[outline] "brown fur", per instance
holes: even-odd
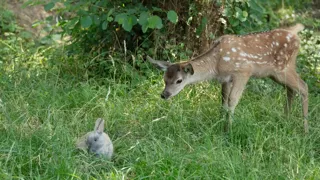
[[[302,100],[305,132],[308,132],[308,124],[307,120],[308,110],[308,88],[305,82],[299,76],[296,71],[296,58],[299,51],[300,40],[297,33],[303,29],[303,25],[299,24],[288,28],[281,28],[266,32],[250,34],[242,36],[232,35],[225,35],[216,40],[208,51],[201,55],[189,61],[175,64],[168,66],[167,71],[164,77],[166,82],[172,82],[167,84],[163,93],[165,98],[172,97],[181,91],[186,84],[188,84],[210,79],[218,79],[222,84],[222,93],[223,105],[233,114],[235,108],[239,101],[246,84],[251,76],[258,77],[270,77],[277,82],[287,87],[287,104],[285,108],[286,113],[290,111],[292,101],[294,96],[294,92],[299,92],[302,96]],[[192,67],[192,74],[189,73],[181,74],[181,68],[187,65]],[[165,62],[151,60],[151,62],[164,66]],[[180,86],[176,83],[178,79],[182,79],[185,83]],[[229,117],[229,128],[231,124],[231,120]]]

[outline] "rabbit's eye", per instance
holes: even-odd
[[[98,139],[99,138],[94,138],[94,141],[97,141]]]

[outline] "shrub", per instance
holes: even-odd
[[[302,77],[306,80],[309,85],[309,88],[311,91],[320,92],[320,61],[319,63],[320,55],[320,36],[314,33],[314,31],[306,29],[307,30],[302,31],[301,36],[302,40],[301,41],[301,50],[297,60],[299,60],[298,67],[301,72]]]

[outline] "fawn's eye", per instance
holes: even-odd
[[[180,84],[182,81],[182,79],[180,79],[176,81],[176,84]]]

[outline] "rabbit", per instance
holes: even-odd
[[[95,123],[95,126],[94,131],[92,131],[81,137],[78,141],[76,145],[78,149],[80,149],[88,151],[95,154],[95,155],[100,157],[101,156],[111,159],[111,158],[113,154],[113,145],[111,140],[108,135],[104,132],[103,133],[104,127],[104,120],[100,118],[98,118]]]

